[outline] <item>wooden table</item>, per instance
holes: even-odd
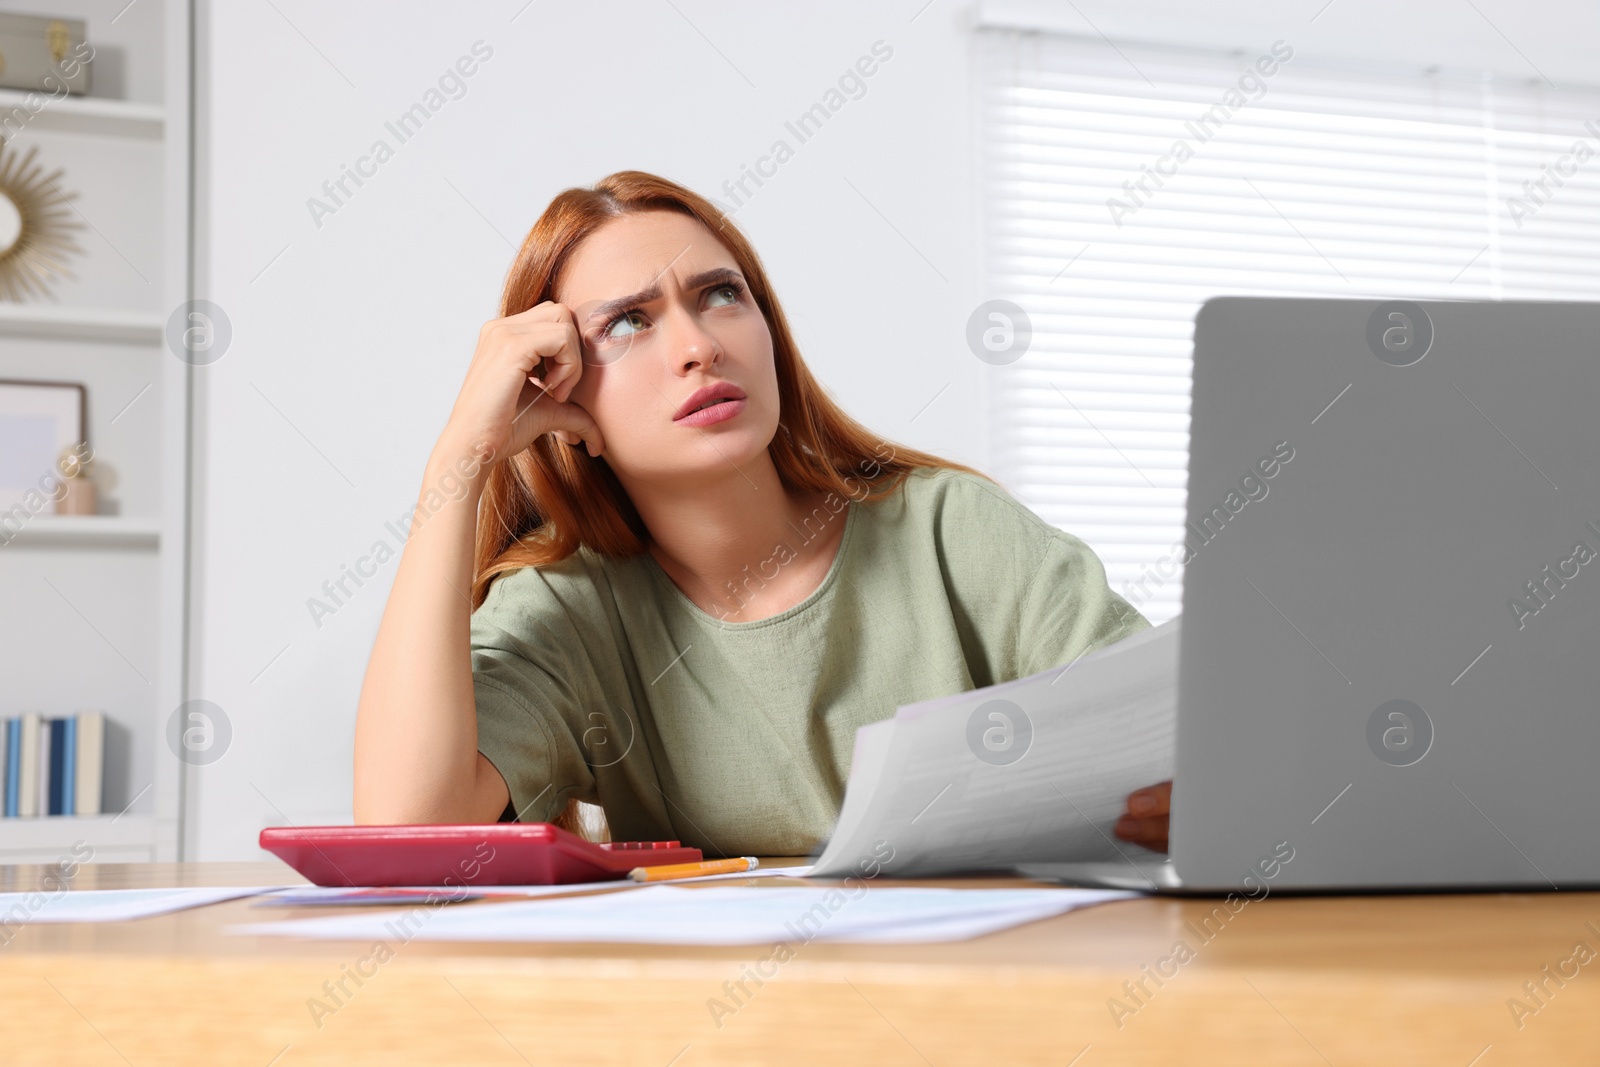
[[[372,944],[243,937],[222,932],[231,923],[332,913],[330,908],[253,908],[246,899],[126,924],[22,926],[0,951],[0,1064],[113,1065],[485,1064],[614,1064],[673,1067],[719,1064],[1069,1065],[1144,1064],[1470,1065],[1600,1063],[1600,893],[1551,893],[1305,898],[1273,896],[1230,914],[1215,901],[1146,898],[1104,905],[965,942],[925,945],[801,944],[771,978],[734,1004],[726,988],[773,949],[590,945],[395,943],[392,958],[377,964]],[[80,868],[73,888],[300,883],[288,867],[270,863],[97,865]],[[46,868],[0,867],[0,889],[33,889]],[[1029,885],[1021,879],[968,879],[916,884]],[[324,987],[343,978],[350,995],[333,1001]],[[347,977],[357,965],[371,974],[357,985]]]

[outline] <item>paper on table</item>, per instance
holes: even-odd
[[[1179,619],[1174,619],[1079,658],[1073,663],[1019,680],[902,707],[893,718],[858,729],[847,791],[837,825],[811,872],[816,876],[892,874],[898,876],[1009,868],[1024,862],[1116,860],[1138,849],[1115,841],[1110,831],[1131,791],[1172,777]],[[1008,762],[1007,744],[1016,746],[1022,754]],[[1007,701],[1011,706],[985,707],[993,701]]]
[[[7,926],[34,923],[114,922],[146,917],[188,909],[237,898],[274,892],[282,886],[252,887],[192,887],[86,890],[69,890],[53,896],[47,891],[0,893],[0,923]]]
[[[370,905],[415,902],[428,903],[440,898],[453,902],[479,899],[484,895],[482,891],[474,889],[464,893],[458,887],[331,887],[306,885],[290,887],[262,897],[251,904],[255,907],[268,906],[317,906],[347,904]]]
[[[473,885],[463,896],[461,887],[377,887],[363,888],[304,886],[290,887],[269,895],[256,902],[256,906],[289,905],[307,906],[364,905],[403,902],[413,899],[426,903],[429,897],[457,902],[495,895],[537,897],[605,889],[641,888],[648,884],[624,879],[597,882],[544,885]],[[811,869],[809,865],[780,868],[759,868],[749,871],[699,876],[682,880],[684,884],[781,876],[796,878],[804,877]]]
[[[534,902],[493,903],[429,912],[421,923],[403,913],[367,913],[231,926],[229,933],[369,941],[376,939],[523,942],[605,942],[718,945],[821,941],[913,942],[961,940],[1108,901],[1136,896],[1127,892],[1073,889],[955,889],[858,886],[855,890],[813,887],[712,887],[704,889],[655,884],[627,894],[604,894]]]

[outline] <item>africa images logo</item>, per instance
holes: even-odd
[[[1366,334],[1369,347],[1379,359],[1395,367],[1409,366],[1421,360],[1431,348],[1434,336],[1433,324],[1425,310],[1415,303],[1406,301],[1392,301],[1379,304],[1369,317]]]
[[[980,761],[995,766],[1004,766],[1016,763],[1025,756],[1031,745],[1033,730],[1031,720],[1026,711],[1012,701],[997,698],[989,700],[975,708],[969,717],[966,730],[966,738],[969,749]]]

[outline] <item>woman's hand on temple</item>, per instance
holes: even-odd
[[[471,453],[487,449],[491,464],[521,453],[544,433],[554,433],[566,444],[584,443],[593,457],[603,451],[603,438],[591,414],[569,399],[583,372],[582,341],[569,308],[548,300],[519,314],[489,321],[482,329],[463,385],[451,413],[444,435]]]
[[[571,398],[584,370],[582,342],[570,308],[549,300],[528,310],[485,323],[451,413],[429,456],[412,535],[407,537],[362,686],[356,725],[353,802],[356,821],[363,823],[493,823],[507,805],[510,787],[479,747],[470,645],[472,601],[459,592],[473,586],[479,510],[491,468],[527,450],[542,434],[554,433],[567,444],[585,443],[592,457],[602,454],[603,438],[594,417]],[[468,493],[455,493],[460,478],[466,478]]]
[[[1127,797],[1126,809],[1115,825],[1114,832],[1117,837],[1156,851],[1168,852],[1170,804],[1172,782],[1170,780],[1135,791]]]

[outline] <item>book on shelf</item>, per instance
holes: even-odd
[[[40,723],[37,756],[37,772],[36,777],[37,797],[35,807],[35,815],[49,815],[49,788],[51,780],[51,737],[53,720],[49,718],[42,718]]]
[[[38,758],[41,717],[38,713],[26,713],[20,717],[20,733],[17,782],[18,797],[14,814],[20,817],[30,817],[38,814],[37,806],[38,790]]]
[[[105,719],[103,712],[81,712],[69,717],[47,717],[34,711],[3,720],[4,759],[0,763],[3,774],[3,817],[32,817],[50,815],[98,815],[102,809]]]
[[[21,721],[18,717],[5,720],[6,730],[6,746],[4,804],[3,815],[7,817],[17,816],[20,782]]]
[[[76,718],[76,764],[74,773],[75,814],[100,814],[103,810],[103,779],[105,732],[105,721],[103,712],[79,712]]]

